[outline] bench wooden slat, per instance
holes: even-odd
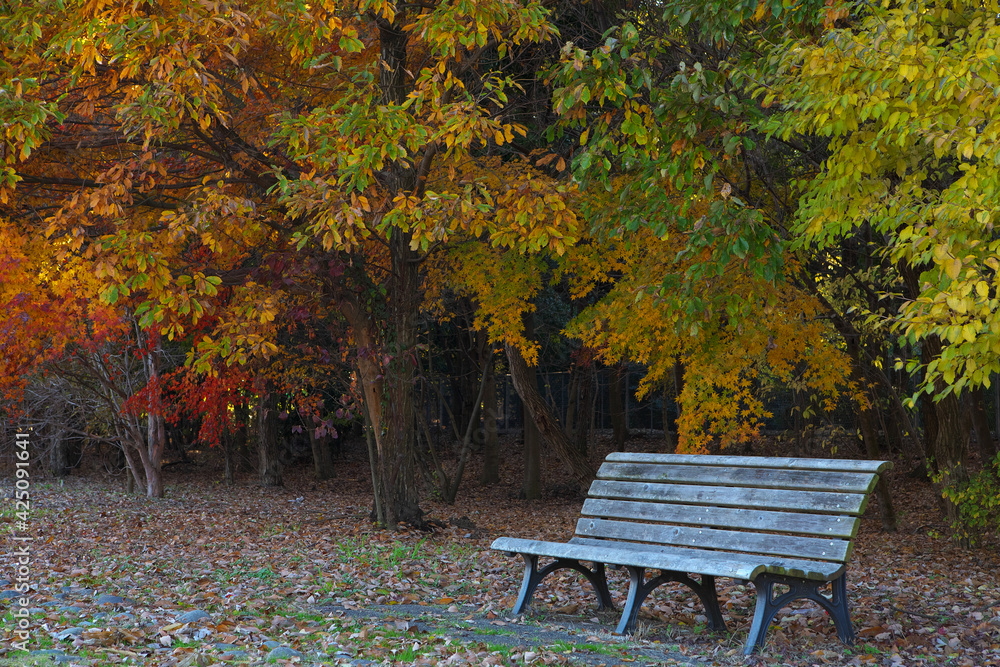
[[[597,480],[592,483],[589,493],[590,497],[720,506],[727,507],[752,507],[764,510],[783,510],[858,515],[863,512],[867,504],[868,495],[825,492],[812,492],[788,490],[665,484],[645,482],[630,482],[603,480]]]
[[[653,525],[593,518],[580,518],[575,532],[578,536],[718,550],[734,552],[745,552],[814,560],[844,562],[850,557],[851,543],[845,540],[745,532],[686,526]]]
[[[627,463],[631,462],[639,463],[732,467],[747,467],[756,468],[760,467],[801,470],[824,470],[831,471],[881,473],[891,468],[893,463],[886,461],[854,460],[844,459],[818,459],[790,457],[721,456],[717,455],[683,455],[652,453],[624,452],[613,452],[606,457],[606,461]]]
[[[665,550],[669,547],[655,547],[648,549],[638,549],[627,543],[616,543],[600,540],[585,540],[574,538],[565,543],[561,543],[513,538],[499,538],[492,543],[493,549],[515,553],[573,559],[583,561],[612,563],[623,566],[631,566],[687,572],[696,572],[713,576],[752,580],[767,570],[760,560],[747,559],[739,554],[728,555],[722,552],[707,552],[701,554],[691,549],[675,549],[671,552]]]
[[[850,473],[822,470],[786,470],[770,468],[725,468],[714,466],[676,465],[662,465],[642,463],[605,463],[599,468],[598,479],[629,481],[646,481],[666,483],[705,483],[715,486],[736,486],[777,489],[823,491],[850,493],[869,493],[874,487],[877,477],[871,473]]]
[[[748,530],[779,531],[790,533],[853,539],[856,535],[861,520],[857,517],[786,512],[764,511],[755,509],[706,507],[702,506],[588,498],[584,503],[581,515],[594,517],[694,525],[722,528],[743,528]]]
[[[797,577],[817,581],[829,581],[841,575],[846,569],[846,564],[788,558],[746,555],[715,551],[694,549],[683,547],[644,545],[624,542],[614,543],[619,551],[631,553],[634,560],[641,566],[645,563],[645,567],[668,569],[684,572],[708,574],[714,576],[731,576],[738,579],[745,579],[745,577],[720,574],[715,571],[714,564],[718,562],[726,563],[741,562],[748,568],[753,564],[761,565],[758,574],[766,572],[772,574]],[[668,565],[651,565],[648,557],[653,554],[662,555],[668,558],[667,563],[680,556],[693,557],[693,561],[687,561],[687,567],[700,563],[701,569],[685,569]],[[567,543],[589,548],[604,548],[608,541],[598,539],[574,537]],[[753,580],[757,575],[748,579]],[[621,563],[627,565],[633,563]]]

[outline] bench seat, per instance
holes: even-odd
[[[511,538],[500,538],[493,543],[492,548],[510,553],[525,554],[608,564],[687,572],[752,581],[764,573],[789,576],[819,581],[830,581],[842,575],[846,568],[844,564],[783,558],[772,558],[765,561],[758,556],[728,552],[638,544],[617,544],[609,547],[603,541],[577,538],[561,543]]]
[[[814,600],[831,614],[841,640],[850,643],[854,639],[846,598],[846,570],[862,515],[879,474],[891,466],[890,462],[803,458],[612,453],[601,467],[584,504],[574,537],[564,543],[501,536],[491,548],[523,556],[525,571],[514,614],[525,611],[538,584],[553,570],[570,567],[587,577],[597,594],[599,608],[613,607],[605,570],[607,564],[629,570],[629,593],[617,631],[622,634],[632,633],[641,603],[657,586],[669,581],[685,583],[702,599],[710,628],[725,629],[715,587],[716,576],[753,582],[757,591],[757,604],[745,654],[763,646],[772,617],[793,599]],[[646,569],[660,572],[647,579]],[[540,567],[539,558],[553,560]],[[829,585],[831,595],[821,592]]]

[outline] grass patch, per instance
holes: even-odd
[[[399,541],[387,542],[376,542],[363,535],[361,538],[347,538],[339,540],[337,544],[337,561],[345,563],[359,564],[384,570],[393,570],[398,571],[404,562],[417,559],[430,559],[433,555],[427,547],[427,538],[422,538],[412,545]]]
[[[504,658],[509,659],[514,652],[512,648],[504,644],[499,644],[491,642],[485,642],[484,646],[486,650],[492,653],[500,653]]]
[[[566,641],[558,641],[548,647],[553,651],[561,653],[587,652],[611,656],[621,656],[627,653],[624,649],[611,647],[604,645],[589,643],[574,643]]]
[[[296,611],[290,611],[285,617],[303,621],[321,623],[325,623],[330,619],[322,614],[316,612]]]
[[[232,583],[241,580],[255,579],[264,582],[268,582],[275,579],[279,576],[268,566],[254,568],[255,562],[246,558],[240,558],[233,562],[230,568],[224,568],[217,569],[212,572],[212,577],[218,582],[224,584]]]
[[[475,628],[474,633],[478,635],[491,636],[513,636],[517,634],[513,631],[490,628]]]

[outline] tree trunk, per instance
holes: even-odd
[[[409,248],[409,234],[395,233],[390,245],[393,268],[390,291],[390,316],[395,340],[386,374],[385,390],[386,402],[383,428],[384,432],[379,453],[379,470],[385,526],[395,529],[401,521],[418,527],[424,524],[417,485],[414,398],[415,359],[417,340],[417,320],[420,301],[418,265],[415,252]]]
[[[577,449],[584,457],[588,457],[590,428],[594,412],[594,400],[595,396],[593,375],[594,369],[592,360],[589,360],[581,366],[580,373],[578,396],[578,405],[576,414],[575,425],[573,429]]]
[[[140,453],[146,476],[147,497],[163,498],[164,493],[162,474],[162,460],[167,441],[165,420],[162,410],[162,390],[160,386],[160,361],[162,354],[162,346],[158,334],[149,334],[155,337],[153,348],[145,358],[148,381],[151,388],[147,408],[147,430],[146,449]]]
[[[484,458],[481,482],[484,485],[492,485],[500,482],[500,457],[499,442],[497,430],[497,397],[495,372],[491,354],[490,362],[486,370],[487,376],[483,405],[484,449]]]
[[[481,408],[489,374],[489,368],[492,364],[492,352],[490,352],[489,359],[481,363],[482,371],[478,389],[472,402],[473,407],[461,437],[461,449],[459,459],[453,475],[450,479],[438,465],[442,481],[442,499],[449,504],[453,504],[457,495],[468,459],[472,450],[473,441],[478,428]]]
[[[626,424],[624,403],[625,383],[625,362],[619,362],[608,369],[609,403],[613,435],[613,450],[622,452],[628,435]]]
[[[315,476],[319,480],[324,480],[331,479],[334,475],[334,470],[331,450],[328,435],[320,438],[316,437],[314,428],[307,429],[313,456]]]
[[[148,455],[143,460],[146,476],[147,497],[161,498],[165,495],[162,475],[162,456],[165,446],[165,428],[164,419],[161,414],[155,415],[151,414],[147,416],[149,436]]]
[[[151,420],[147,416],[147,432],[145,436],[138,418],[133,416],[128,416],[119,431],[122,436],[123,450],[138,487],[146,486],[147,497],[163,497],[164,491],[159,463],[151,458],[151,452],[155,453],[154,448],[148,445],[147,438],[156,435],[152,432],[155,427],[150,424]]]
[[[805,402],[805,393],[798,389],[793,389],[793,404],[792,413],[796,455],[801,455],[806,445],[806,426],[805,413],[807,406]]]
[[[371,428],[375,492],[377,500],[375,518],[380,525],[395,530],[402,521],[417,526],[425,525],[419,503],[416,469],[416,444],[414,400],[418,311],[420,304],[419,257],[410,247],[411,234],[395,228],[387,242],[391,266],[384,286],[388,299],[388,311],[380,331],[371,312],[365,310],[353,296],[340,295],[340,310],[352,327],[365,408]],[[390,20],[385,17],[376,19],[381,55],[378,84],[385,104],[402,104],[408,96],[407,44],[410,33],[405,29],[411,18],[401,11]],[[420,175],[411,163],[401,161],[389,164],[379,175],[380,182],[390,195],[404,194],[420,197]]]
[[[677,439],[676,434],[671,432],[669,416],[669,405],[672,398],[672,383],[669,382],[664,385],[662,397],[662,404],[661,413],[663,428],[664,439],[667,453],[672,453],[676,452],[677,444]]]
[[[61,422],[52,424],[53,430],[53,434],[51,439],[50,458],[50,467],[52,475],[56,477],[63,477],[68,475],[70,471],[68,448],[69,439],[66,431]]]
[[[277,402],[277,397],[271,386],[265,386],[259,400],[257,414],[258,434],[258,474],[261,485],[268,487],[278,487],[283,485],[281,466],[279,459],[278,417]]]
[[[369,317],[353,299],[345,298],[340,301],[340,309],[351,326],[355,345],[358,350],[357,362],[358,372],[363,398],[362,402],[366,420],[366,437],[368,441],[370,464],[372,472],[375,513],[374,519],[379,524],[384,526],[388,525],[382,499],[382,481],[380,477],[380,453],[383,449],[384,427],[383,405],[384,379],[378,357],[374,324]]]
[[[920,413],[923,424],[923,450],[928,476],[940,469],[936,451],[939,430],[938,411],[932,396],[924,391],[920,393]],[[930,350],[927,340],[921,349],[921,361],[926,366],[935,356]]]
[[[245,402],[234,404],[232,421],[223,432],[222,439],[224,459],[224,483],[228,486],[234,485],[236,476],[242,459],[244,467],[250,460],[249,444],[251,425],[249,405]]]
[[[254,428],[254,421],[251,417],[251,411],[249,400],[238,403],[235,407],[234,413],[238,426],[234,436],[235,447],[234,456],[234,476],[240,466],[242,460],[244,467],[252,465],[252,454],[250,445]]]
[[[938,462],[939,471],[951,477],[953,482],[962,482],[967,480],[967,474],[965,470],[966,457],[968,449],[969,435],[968,425],[959,398],[952,393],[935,403],[938,426],[934,449]]]
[[[905,442],[902,429],[899,420],[893,418],[892,412],[893,408],[890,403],[889,409],[884,409],[881,405],[877,405],[879,419],[885,434],[885,439],[888,451],[898,453],[903,452],[905,448]]]
[[[586,488],[596,475],[596,471],[586,456],[579,451],[568,438],[539,392],[536,384],[532,384],[528,366],[520,351],[509,343],[505,343],[505,349],[509,364],[514,385],[521,399],[543,438],[553,447],[562,461],[568,465],[578,483]]]
[[[480,378],[480,370],[473,361],[472,356],[475,352],[463,339],[463,331],[458,332],[459,345],[453,369],[457,374],[451,377],[451,410],[454,420],[453,429],[461,432],[470,421],[470,417],[475,409],[475,398],[478,393]]]
[[[222,446],[224,458],[224,484],[227,486],[233,486],[235,482],[235,467],[236,469],[234,436],[228,432],[222,433]]]
[[[678,358],[674,360],[673,369],[673,393],[677,417],[671,426],[672,438],[670,442],[673,445],[671,451],[676,452],[680,445],[679,436],[679,420],[681,408],[681,404],[680,397],[684,388],[684,363]]]
[[[867,403],[857,405],[859,421],[859,425],[866,454],[869,459],[876,460],[880,457],[875,426],[875,414],[865,371],[866,365],[862,356],[860,345],[857,336],[845,337],[847,351],[852,361],[852,374],[856,382],[866,389]],[[885,531],[894,532],[898,529],[898,518],[892,500],[888,484],[884,477],[880,474],[876,488],[881,520]]]
[[[399,232],[389,243],[393,268],[391,282],[387,291],[390,296],[390,322],[394,335],[392,350],[380,351],[375,324],[371,316],[353,298],[342,298],[339,308],[351,325],[358,354],[357,362],[368,420],[371,426],[375,493],[378,498],[375,520],[384,527],[396,529],[401,522],[419,526],[424,525],[423,512],[420,508],[416,472],[414,389],[417,319],[419,304],[419,278],[415,253],[409,249],[408,235]]]
[[[571,440],[575,440],[577,422],[576,415],[580,400],[580,384],[583,378],[583,369],[577,364],[573,364],[570,370],[569,377],[569,387],[566,392],[566,419],[564,425],[564,429],[566,432],[566,437]]]
[[[522,485],[522,496],[529,501],[541,498],[541,435],[526,405],[522,400],[523,443],[524,447],[524,473]],[[528,381],[537,383],[533,366],[529,371]]]
[[[869,403],[865,406],[859,406],[859,422],[864,448],[869,459],[876,460],[880,457],[876,431],[874,427],[874,412],[869,394]],[[883,529],[889,532],[895,532],[898,528],[898,518],[891,497],[888,484],[884,477],[880,474],[877,484],[876,489]]]
[[[984,405],[986,398],[982,386],[968,391],[967,402],[974,431],[976,436],[977,446],[983,466],[989,466],[998,454],[997,447],[992,435],[987,414]]]
[[[938,428],[935,444],[935,452],[937,456],[937,468],[941,477],[940,488],[962,485],[969,480],[966,459],[969,430],[962,409],[960,400],[953,392],[935,404],[936,408]],[[945,512],[952,525],[958,525],[960,518],[959,507],[942,493]],[[962,538],[956,535],[955,539],[964,546],[968,546],[968,538]]]
[[[364,432],[368,451],[373,491],[373,502],[374,506],[373,515],[375,521],[379,522],[383,521],[384,513],[382,506],[380,494],[381,490],[378,478],[377,464],[378,454],[376,440],[371,420],[372,410],[367,407],[367,399],[363,398]]]
[[[969,478],[966,464],[969,439],[969,427],[959,398],[953,391],[942,398],[935,400],[932,404],[936,428],[932,448],[936,472],[941,475],[940,488],[948,487],[965,483]],[[934,335],[923,340],[923,351],[926,358],[935,359],[939,357],[942,347],[940,339]],[[959,515],[957,506],[945,497],[943,502],[946,515],[953,523],[958,521]],[[934,388],[937,393],[941,393],[945,388],[943,381],[939,381]]]
[[[125,458],[127,471],[126,492],[130,494],[135,493],[138,488],[142,485],[142,463],[136,460],[137,457],[125,438],[129,437],[127,433],[118,432],[122,442],[121,452]]]

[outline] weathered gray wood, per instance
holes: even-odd
[[[703,553],[692,549],[676,549],[665,551],[666,547],[655,547],[648,549],[635,548],[642,546],[625,543],[617,543],[595,540],[591,543],[581,543],[579,538],[563,543],[507,538],[498,538],[492,545],[493,549],[514,553],[544,556],[555,558],[575,559],[580,561],[611,563],[622,566],[630,566],[706,574],[713,576],[752,580],[767,569],[760,559],[748,558],[742,555],[708,551]]]
[[[627,541],[772,555],[815,560],[846,562],[851,553],[851,544],[848,540],[782,535],[686,526],[654,525],[594,518],[580,518],[577,525],[576,535],[580,536]]]
[[[841,575],[845,568],[844,564],[774,557],[766,558],[750,555],[678,547],[645,545],[575,537],[566,543],[510,538],[498,538],[492,545],[493,549],[513,553],[572,559],[587,562],[599,562],[721,577],[727,577],[752,581],[763,572],[820,581],[829,581]]]
[[[703,505],[716,505],[726,507],[752,507],[764,510],[785,510],[856,515],[863,513],[868,497],[864,494],[854,494],[731,487],[715,487],[704,485],[682,485],[641,482],[627,482],[603,480],[598,479],[592,483],[589,496],[594,497]]]
[[[871,492],[877,479],[873,473],[853,473],[837,471],[791,470],[768,468],[727,468],[711,466],[646,464],[642,463],[617,463],[605,462],[598,471],[598,479],[674,483],[683,483],[796,490],[823,491],[865,494]]]
[[[861,518],[842,515],[827,515],[790,512],[765,511],[754,509],[731,508],[604,499],[600,498],[588,498],[584,503],[581,514],[587,516],[715,527],[720,528],[739,528],[750,530],[788,533],[852,539],[856,536]]]
[[[840,563],[734,553],[669,546],[648,545],[625,542],[613,542],[618,550],[643,555],[637,558],[647,558],[650,554],[675,555],[685,555],[696,558],[704,563],[703,568],[709,568],[709,564],[716,561],[731,562],[745,562],[747,566],[756,563],[763,566],[763,572],[820,581],[829,581],[843,574],[846,568],[846,564]],[[602,547],[608,541],[589,538],[573,537],[568,543],[588,547]],[[696,569],[684,570],[680,568],[665,568],[659,565],[644,565],[652,569],[670,569],[692,573],[709,574],[713,576],[728,576]],[[735,577],[753,581],[758,575],[747,577]]]
[[[881,473],[891,468],[893,463],[886,461],[838,459],[821,459],[781,457],[695,455],[626,452],[613,452],[607,456],[606,461],[663,464],[731,467],[775,468],[801,470],[826,470],[833,471]]]

